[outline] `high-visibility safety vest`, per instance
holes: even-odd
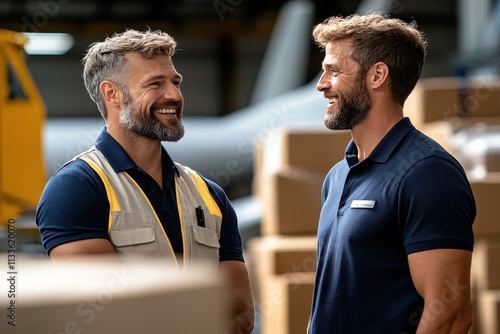
[[[110,212],[108,230],[111,242],[119,254],[138,256],[145,256],[162,261],[175,263],[179,268],[187,268],[193,262],[211,262],[216,270],[219,262],[219,239],[222,221],[222,215],[220,209],[210,193],[206,183],[196,172],[185,166],[175,163],[179,174],[175,176],[175,188],[182,235],[183,249],[182,260],[177,257],[159,218],[143,190],[127,172],[115,172],[103,154],[94,146],[89,150],[75,157],[72,161],[78,159],[84,160],[100,177],[104,185],[110,205]]]

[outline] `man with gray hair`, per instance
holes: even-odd
[[[176,70],[171,59],[176,49],[176,42],[169,34],[159,31],[145,31],[128,30],[91,45],[83,59],[84,68],[83,77],[88,92],[105,121],[105,126],[93,147],[66,163],[49,179],[38,206],[36,218],[41,232],[43,245],[53,260],[78,255],[111,254],[141,256],[158,259],[164,263],[186,269],[193,263],[203,261],[228,276],[231,294],[231,333],[251,333],[253,328],[254,309],[248,274],[244,261],[236,214],[229,200],[221,187],[186,166],[174,162],[160,142],[181,140],[185,131],[182,122],[184,100],[180,89],[182,77]]]

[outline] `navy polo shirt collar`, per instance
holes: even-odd
[[[96,141],[95,145],[104,155],[112,167],[114,171],[118,173],[119,172],[139,168],[136,163],[132,160],[126,152],[116,140],[107,132],[105,127],[101,132]],[[177,171],[173,162],[171,158],[162,146],[162,164],[164,170],[168,170],[175,169],[177,174]]]
[[[397,123],[393,127],[383,138],[367,158],[366,160],[370,160],[379,163],[383,163],[387,162],[393,152],[406,135],[409,132],[415,129],[408,117],[405,117]],[[354,142],[351,139],[346,149],[346,159],[349,163],[350,167],[357,163],[357,148]]]

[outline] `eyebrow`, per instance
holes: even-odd
[[[167,78],[167,76],[162,74],[153,76],[149,77],[146,77],[144,80],[144,82],[148,82],[158,80],[163,80]],[[184,80],[183,79],[182,75],[178,74],[177,73],[174,77],[174,79],[178,79],[180,81]]]
[[[322,66],[321,64],[322,69],[329,69],[336,68],[336,65],[331,63],[332,62],[322,62]]]

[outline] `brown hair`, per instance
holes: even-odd
[[[420,76],[425,59],[427,42],[423,35],[417,28],[416,22],[407,23],[399,19],[385,17],[379,13],[374,13],[367,15],[353,15],[346,17],[334,16],[315,26],[312,33],[314,41],[324,48],[328,42],[339,39],[349,38],[353,46],[351,56],[360,66],[360,74],[364,75],[377,62],[384,62],[389,67],[390,87],[394,100],[402,105],[415,86]]]

